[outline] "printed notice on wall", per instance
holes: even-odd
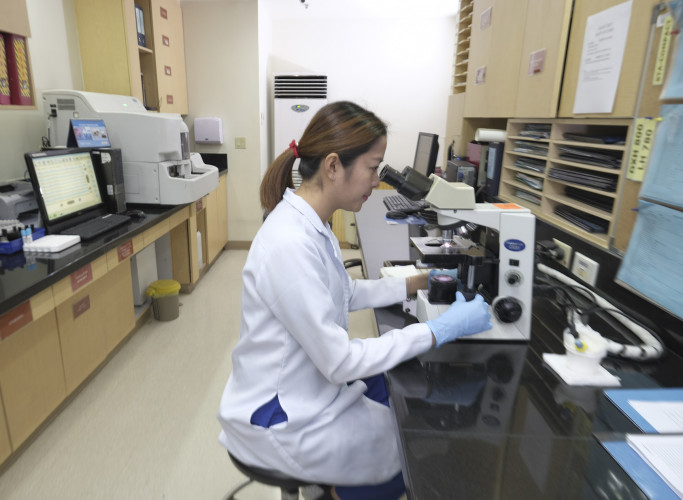
[[[630,20],[632,1],[628,1],[591,16],[587,19],[578,80],[573,111],[574,114],[589,113],[612,113],[621,70]]]

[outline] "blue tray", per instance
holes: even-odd
[[[0,242],[0,254],[12,254],[22,250],[23,246],[23,241],[20,237],[16,239],[11,241],[5,242]],[[33,240],[39,239],[45,235],[45,228],[37,228],[33,231],[32,236]]]

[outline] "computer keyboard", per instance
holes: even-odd
[[[384,205],[387,209],[409,213],[413,213],[426,208],[426,204],[423,202],[416,202],[400,194],[390,195],[383,198]]]
[[[60,234],[78,235],[83,240],[91,240],[130,221],[131,217],[125,215],[115,214],[110,214],[88,220],[84,222],[63,230]]]

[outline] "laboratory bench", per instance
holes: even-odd
[[[471,500],[512,499],[593,499],[616,498],[644,499],[648,497],[611,455],[606,445],[615,441],[623,442],[627,433],[639,433],[638,429],[604,394],[602,387],[566,385],[543,360],[543,353],[565,353],[561,338],[565,316],[561,309],[545,299],[534,298],[531,338],[528,342],[480,342],[460,340],[403,363],[386,373],[400,445],[403,472],[410,500],[429,500],[459,498]],[[669,351],[661,360],[638,362],[608,357],[601,363],[609,372],[620,378],[621,388],[662,388],[683,386],[683,358]],[[394,328],[402,328],[417,320],[398,305],[374,310],[380,335]],[[597,330],[617,340],[611,327],[608,320]]]
[[[121,343],[149,318],[150,302],[137,307],[134,300],[134,278],[137,274],[136,258],[153,244],[156,254],[164,257],[164,273],[181,283],[181,292],[189,293],[221,252],[227,242],[227,176],[222,171],[216,190],[192,203],[175,206],[127,205],[129,209],[141,208],[147,216],[138,218],[91,241],[83,242],[54,254],[17,253],[0,256],[0,470],[30,442],[30,438],[40,430],[117,350]]]

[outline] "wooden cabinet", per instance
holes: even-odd
[[[604,248],[609,248],[616,224],[617,202],[628,161],[628,141],[631,135],[632,120],[580,120],[576,119],[534,120],[510,119],[508,123],[500,186],[500,199],[517,203],[530,208],[535,215]],[[535,136],[532,131],[547,130],[547,137]]]
[[[519,116],[544,118],[556,116],[562,78],[563,65],[571,15],[571,0],[520,0],[513,2],[502,0],[474,0],[470,33],[467,87],[464,117],[506,117]]]
[[[56,310],[67,394],[73,392],[102,363],[121,340],[134,328],[135,320],[130,263],[127,259],[115,269],[109,271],[106,265],[106,258],[104,255],[90,266],[90,282],[74,290],[75,284],[84,271],[78,271],[55,285],[54,289],[65,289],[64,295],[68,295],[63,302],[57,304]],[[98,278],[98,268],[103,269],[103,274]]]
[[[522,49],[523,29],[527,0],[519,0],[512,2],[501,0],[475,0],[473,8],[469,52],[468,73],[466,86],[465,117],[503,117],[514,116],[519,68],[519,55]]]
[[[181,9],[177,0],[84,0],[74,0],[79,36],[80,49],[85,91],[135,96],[150,109],[183,114],[188,112],[186,79]],[[143,10],[146,47],[138,45],[135,4]]]

